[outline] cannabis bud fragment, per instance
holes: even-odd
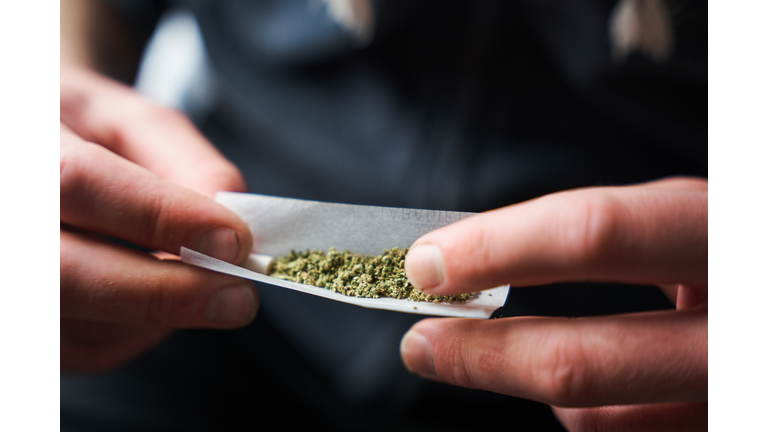
[[[450,296],[438,296],[425,294],[417,290],[409,283],[404,270],[404,262],[408,249],[393,248],[384,250],[383,254],[376,256],[355,254],[348,251],[340,252],[333,247],[326,253],[316,250],[297,252],[292,250],[290,254],[277,259],[270,276],[282,279],[319,287],[350,296],[371,298],[388,297],[417,301],[444,302],[460,302],[468,300],[473,293]]]

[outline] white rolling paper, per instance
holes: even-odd
[[[384,249],[395,247],[406,248],[422,235],[437,228],[471,216],[473,213],[424,210],[328,203],[275,197],[253,194],[223,192],[216,195],[217,201],[235,212],[249,225],[255,240],[254,247],[259,253],[276,257],[286,255],[292,250],[301,251],[312,249],[327,251],[330,247],[362,254],[375,255],[381,254]],[[493,312],[504,304],[509,289],[508,285],[480,292],[468,301],[459,303],[436,303],[384,298],[372,299],[347,296],[321,288],[270,277],[202,254],[182,247],[181,256],[184,262],[204,268],[343,302],[370,308],[440,316],[489,318]]]

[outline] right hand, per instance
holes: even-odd
[[[402,338],[401,353],[407,368],[423,377],[470,388],[482,389],[551,404],[557,417],[568,430],[707,430],[708,389],[708,182],[702,179],[670,178],[631,186],[585,188],[561,192],[470,217],[424,235],[414,243],[404,264],[411,284],[429,294],[452,295],[501,285],[530,286],[572,281],[615,282],[662,286],[678,307],[674,310],[575,318],[537,317],[511,317],[494,320],[428,319],[419,322]]]
[[[111,368],[135,356],[157,343],[174,329],[191,327],[230,328],[245,325],[254,318],[259,299],[252,284],[241,279],[189,266],[171,259],[162,260],[103,240],[103,235],[117,238],[158,251],[175,254],[184,246],[233,263],[244,263],[252,249],[253,241],[249,228],[238,216],[211,199],[218,190],[246,191],[245,183],[237,168],[223,157],[195,128],[183,114],[154,105],[128,88],[85,69],[61,64],[60,218],[61,368],[65,370],[102,370]]]

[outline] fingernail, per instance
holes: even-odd
[[[405,272],[411,284],[420,291],[427,292],[441,284],[444,280],[444,262],[441,250],[438,246],[429,244],[417,246],[409,250],[405,260]]]
[[[210,231],[201,239],[198,251],[215,258],[229,262],[233,262],[239,254],[239,242],[236,231],[230,228],[217,228]]]
[[[402,338],[400,347],[401,357],[405,366],[410,372],[422,375],[435,375],[436,372],[433,359],[431,346],[426,338],[420,333],[410,329]]]
[[[208,319],[215,323],[230,325],[243,325],[251,321],[255,315],[256,309],[256,305],[254,289],[250,283],[234,285],[224,288],[213,295],[208,306]]]

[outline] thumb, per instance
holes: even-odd
[[[527,286],[569,281],[618,282],[644,284],[681,283],[700,288],[707,286],[707,191],[701,188],[682,189],[655,187],[652,183],[647,186],[596,188],[561,192],[523,203],[476,215],[429,233],[416,241],[405,258],[405,270],[411,283],[418,289],[430,294],[444,295],[475,291],[509,283],[514,286]]]

